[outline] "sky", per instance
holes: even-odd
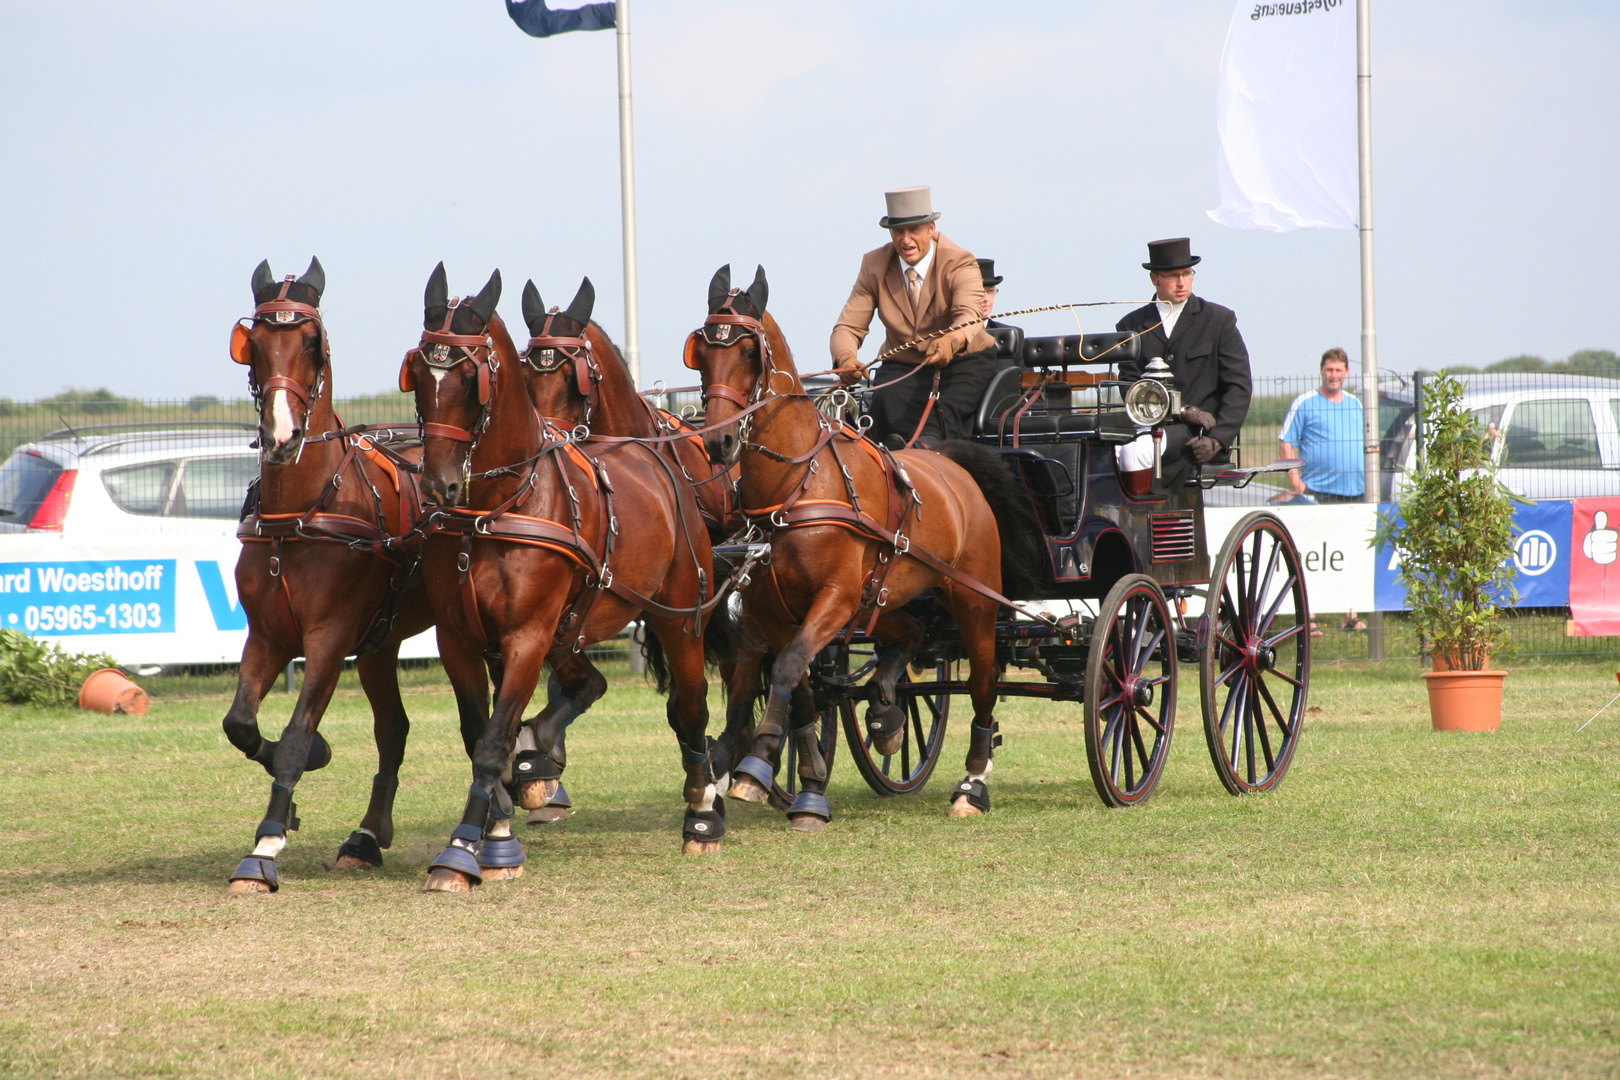
[[[279,276],[322,259],[337,393],[384,392],[420,331],[422,289],[436,261],[445,261],[453,293],[475,293],[498,266],[506,287],[500,310],[516,326],[523,281],[533,277],[547,303],[567,304],[584,274],[598,287],[597,318],[623,343],[615,41],[611,31],[531,40],[510,24],[500,0],[246,3],[43,4],[0,0],[0,324],[8,328],[0,395],[18,401],[80,386],[142,397],[242,396],[246,378],[226,353],[232,321],[251,312],[250,272],[264,258]],[[1146,298],[1145,241],[1187,234],[1202,257],[1196,292],[1235,309],[1258,377],[1309,375],[1332,344],[1359,356],[1359,265],[1354,231],[1238,232],[1215,225],[1215,86],[1230,0],[1008,0],[992,5],[962,0],[632,0],[643,382],[687,383],[681,343],[702,319],[708,279],[726,262],[743,285],[764,264],[774,312],[805,370],[828,366],[827,338],[865,251],[880,245],[884,189],[931,183],[942,231],[1005,274],[999,307]],[[1620,309],[1604,272],[1620,243],[1620,5],[1608,0],[1373,0],[1374,183],[1379,363],[1391,372],[1620,346]],[[1074,332],[1076,318],[1059,313],[1020,320],[1030,333]],[[1082,330],[1106,329],[1126,308],[1085,312]]]

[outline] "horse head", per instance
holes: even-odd
[[[491,333],[501,289],[500,271],[496,270],[479,294],[470,298],[450,298],[442,261],[431,274],[424,295],[423,333],[419,344],[406,354],[400,370],[399,389],[414,393],[417,415],[423,423],[424,447],[422,490],[426,501],[446,507],[466,502],[473,447],[488,423],[500,362]]]
[[[594,392],[602,373],[587,336],[596,293],[589,277],[585,277],[567,310],[547,309],[532,279],[526,283],[522,296],[523,315],[531,337],[521,358],[533,374],[527,379],[534,406],[541,415],[569,427],[581,423],[590,425]]]
[[[314,257],[303,276],[276,280],[266,259],[256,267],[250,283],[256,309],[251,317],[238,322],[232,333],[231,354],[234,361],[249,368],[249,386],[259,410],[259,445],[264,464],[280,467],[298,458],[315,403],[330,390],[325,378],[330,349],[318,306],[325,286],[324,270]]]
[[[706,426],[725,425],[703,436],[712,463],[726,467],[735,463],[745,441],[740,427],[726,421],[768,394],[781,392],[779,373],[786,373],[789,392],[797,392],[800,388],[790,363],[778,368],[777,359],[787,360],[786,350],[773,319],[767,314],[768,285],[763,267],[758,267],[753,284],[746,291],[732,287],[729,263],[716,272],[709,286],[708,315],[702,327],[688,336],[683,359],[687,367],[700,372],[704,396]]]

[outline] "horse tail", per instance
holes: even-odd
[[[671,676],[664,648],[656,634],[651,632],[644,621],[638,624],[642,640],[641,645],[646,662],[646,673],[654,679],[656,689],[659,694],[667,694],[671,685]],[[631,648],[635,648],[636,644],[633,636]]]
[[[937,444],[935,450],[967,472],[981,491],[995,518],[1001,543],[1001,592],[1011,598],[1027,598],[1036,595],[1041,554],[1037,541],[1040,529],[1026,491],[995,450],[970,441],[952,440]]]

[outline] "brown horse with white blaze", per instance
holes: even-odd
[[[873,680],[878,687],[869,724],[875,742],[889,737],[895,686],[921,641],[922,627],[900,608],[925,590],[936,588],[959,628],[970,667],[968,685],[974,708],[965,778],[953,794],[953,817],[988,811],[988,778],[995,742],[995,626],[1003,587],[1004,573],[1026,575],[1033,522],[1014,479],[989,450],[972,444],[946,443],[940,452],[917,450],[889,454],[837,420],[823,415],[805,391],[782,332],[766,308],[768,287],[762,267],[749,290],[732,289],[728,265],[710,281],[708,318],[687,340],[687,365],[701,372],[710,458],[719,466],[740,462],[744,514],[771,537],[771,563],[744,592],[745,617],[775,653],[768,708],[754,735],[752,754],[735,768],[731,796],[764,802],[784,737],[790,732],[798,744],[802,790],[788,813],[795,828],[818,830],[832,815],[825,797],[826,775],[815,740],[816,712],[807,677],[809,661],[853,625],[868,630],[881,646]]]
[[[250,281],[256,310],[233,331],[231,357],[250,370],[250,387],[259,406],[262,471],[237,535],[244,541],[236,569],[237,592],[249,626],[235,699],[222,724],[231,743],[272,774],[272,793],[252,851],[231,877],[233,893],[273,892],[279,888],[278,856],[298,822],[292,791],[304,771],[327,765],[331,750],[317,730],[347,656],[355,655],[359,677],[372,706],[379,762],[366,815],[338,852],[338,867],[350,869],[380,865],[394,833],[391,812],[409,726],[397,683],[398,652],[403,639],[426,630],[433,622],[425,590],[414,570],[419,549],[397,543],[416,521],[418,500],[406,458],[379,449],[363,434],[345,431],[334,412],[328,340],[318,307],[326,280],[317,259],[303,276],[276,281],[266,261],[257,267]],[[277,676],[298,655],[306,659],[303,687],[279,741],[263,739],[257,721],[258,707]]]
[[[511,802],[505,787],[523,714],[548,658],[563,666],[567,654],[614,635],[640,615],[662,643],[673,689],[667,710],[686,768],[684,851],[717,851],[725,829],[705,743],[707,715],[701,616],[713,558],[691,495],[657,463],[626,454],[601,461],[543,422],[531,400],[523,362],[495,309],[500,290],[498,271],[477,298],[451,301],[442,264],[430,276],[424,299],[424,334],[401,366],[400,388],[414,393],[426,440],[422,481],[425,500],[439,507],[428,531],[423,571],[437,617],[441,658],[455,691],[473,764],[473,780],[461,824],[430,869],[428,891],[465,891],[483,880],[484,849],[491,842],[521,861],[521,847],[510,834]],[[500,675],[491,709],[486,659],[498,656]]]

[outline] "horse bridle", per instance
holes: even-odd
[[[252,316],[239,320],[233,329],[230,352],[234,362],[249,367],[250,392],[257,408],[261,409],[265,394],[281,389],[300,403],[303,415],[299,428],[306,431],[313,402],[319,398],[329,361],[329,340],[318,307],[287,299],[289,288],[296,283],[294,275],[286,275],[275,298],[257,305]],[[273,376],[260,385],[253,370],[249,335],[254,324],[281,328],[298,325],[306,321],[313,322],[317,330],[319,343],[316,381],[308,390],[296,380],[286,376]]]
[[[458,297],[449,301],[443,322],[438,330],[424,330],[417,347],[407,352],[400,368],[399,387],[402,392],[411,393],[416,389],[411,369],[412,358],[420,354],[425,363],[438,370],[449,371],[465,361],[475,366],[481,415],[473,430],[435,422],[422,422],[423,440],[434,438],[474,445],[489,423],[489,404],[500,365],[495,355],[492,342],[487,334],[459,334],[451,332],[451,323],[463,299]],[[451,349],[459,349],[459,354],[452,358]]]
[[[582,422],[588,428],[592,416],[593,390],[601,378],[600,368],[595,359],[592,347],[583,331],[577,336],[553,334],[552,328],[560,310],[554,306],[546,315],[539,334],[530,338],[525,352],[520,355],[521,359],[539,374],[550,374],[572,364],[575,385],[584,402]]]
[[[748,336],[754,336],[759,349],[760,370],[753,392],[746,399],[734,389],[721,383],[714,383],[704,388],[703,395],[706,409],[710,400],[716,398],[728,401],[744,409],[762,400],[768,391],[777,371],[774,365],[768,336],[762,319],[736,312],[735,302],[741,291],[735,288],[730,290],[718,310],[708,315],[703,325],[689,336],[685,345],[684,362],[689,369],[701,370],[695,361],[695,351],[699,341],[715,347],[737,346]]]

